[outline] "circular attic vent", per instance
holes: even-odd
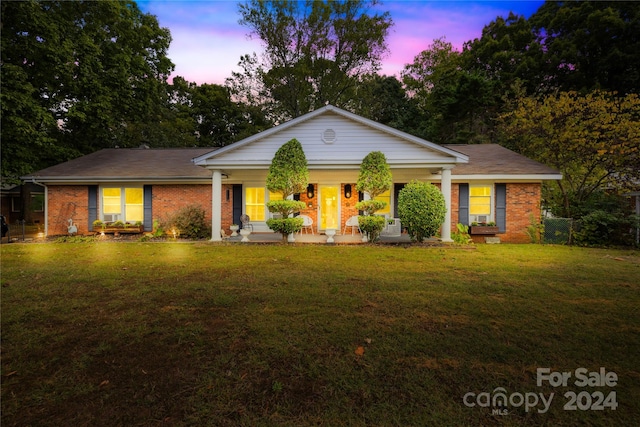
[[[332,129],[327,129],[323,132],[322,136],[322,140],[327,144],[331,144],[335,142],[336,140],[336,132]]]

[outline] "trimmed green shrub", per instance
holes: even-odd
[[[287,217],[291,214],[298,212],[306,207],[306,205],[304,202],[292,200],[276,200],[274,201],[269,201],[267,204],[268,210],[273,213],[277,213],[281,214],[283,218]]]
[[[381,210],[385,207],[387,203],[383,201],[377,200],[368,200],[362,201],[357,203],[355,207],[360,211],[363,211],[364,215],[373,215],[377,211]]]
[[[295,138],[282,145],[275,154],[267,176],[266,184],[268,191],[282,194],[283,200],[271,201],[267,203],[268,212],[281,214],[282,218],[267,220],[267,226],[276,232],[280,232],[285,242],[288,234],[297,232],[302,228],[303,220],[298,218],[287,218],[292,214],[298,212],[306,207],[306,203],[287,199],[291,195],[305,191],[308,184],[308,175],[307,160],[301,145]]]
[[[205,219],[205,211],[200,205],[194,204],[181,208],[162,224],[162,228],[168,233],[175,236],[181,236],[189,238],[204,238],[210,236],[210,226]]]
[[[399,193],[398,198],[398,213],[403,227],[406,227],[412,241],[422,242],[424,239],[437,235],[445,219],[446,211],[444,197],[438,188],[431,184],[417,181],[412,181],[406,185]]]
[[[375,242],[379,237],[381,232],[385,226],[385,216],[367,215],[362,215],[358,217],[359,227],[363,233],[367,236],[368,241]]]
[[[282,234],[284,239],[286,239],[286,236],[290,234],[298,231],[302,228],[303,224],[303,219],[298,217],[292,218],[268,219],[266,222],[268,227],[274,231]]]
[[[379,237],[381,232],[385,226],[385,218],[380,216],[374,216],[374,213],[384,208],[388,203],[372,199],[376,197],[390,189],[392,182],[392,175],[384,153],[377,151],[369,153],[363,160],[360,169],[356,185],[357,190],[368,194],[371,200],[360,201],[356,204],[356,208],[364,212],[364,215],[359,216],[359,225],[361,229],[367,237],[368,241],[375,242]]]
[[[379,151],[375,151],[369,153],[363,160],[361,165],[356,187],[358,191],[368,193],[371,199],[372,199],[389,190],[392,184],[392,175],[384,154]]]
[[[266,186],[270,192],[282,194],[283,200],[294,194],[305,191],[308,184],[308,170],[306,157],[299,141],[295,138],[290,140],[279,148],[275,154],[266,179]]]

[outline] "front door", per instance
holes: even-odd
[[[320,222],[319,227],[321,231],[329,228],[338,229],[340,225],[339,222],[339,186],[321,186],[319,187],[320,195]]]

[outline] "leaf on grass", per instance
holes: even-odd
[[[355,354],[359,356],[363,356],[364,352],[365,351],[363,346],[358,346],[355,351]]]
[[[106,386],[109,385],[110,381],[109,380],[105,380],[101,382],[99,386],[101,388]]]

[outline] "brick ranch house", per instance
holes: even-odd
[[[277,148],[294,137],[299,140],[307,157],[310,183],[307,191],[295,196],[308,205],[302,213],[311,217],[315,231],[320,233],[331,227],[342,231],[348,218],[358,214],[355,205],[364,196],[355,190],[361,161],[371,150],[385,153],[393,176],[393,187],[380,198],[389,203],[385,215],[397,217],[397,196],[403,185],[412,180],[432,182],[443,192],[448,212],[441,234],[442,241],[449,241],[457,223],[495,222],[499,230],[497,234],[503,242],[529,242],[526,230],[532,218],[540,218],[541,186],[543,181],[562,179],[557,171],[495,144],[467,145],[438,145],[329,105],[223,148],[145,149],[106,149],[24,176],[24,181],[42,184],[45,189],[45,228],[47,236],[67,234],[68,219],[72,218],[80,233],[92,233],[94,220],[142,222],[145,230],[151,230],[155,219],[161,219],[183,206],[198,204],[204,208],[212,227],[212,240],[220,240],[221,230],[228,230],[231,224],[240,224],[240,215],[249,214],[255,232],[271,232],[265,224],[270,215],[265,203],[278,195],[269,193],[265,186],[267,172]]]

